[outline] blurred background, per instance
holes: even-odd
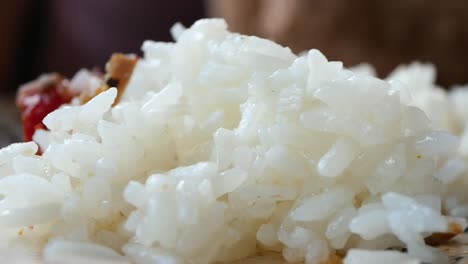
[[[468,83],[468,0],[359,0],[355,1],[337,0],[175,0],[168,1],[147,0],[16,0],[13,4],[10,0],[0,2],[0,147],[12,142],[21,140],[21,130],[19,126],[19,116],[14,105],[14,95],[19,85],[36,78],[42,73],[55,71],[70,77],[80,68],[103,68],[111,53],[118,51],[128,53],[132,52],[140,54],[140,45],[144,39],[170,41],[169,28],[177,21],[189,26],[197,19],[205,17],[225,17],[232,31],[269,38],[289,47],[296,53],[311,48],[320,49],[329,59],[343,61],[348,67],[365,61],[375,66],[379,75],[384,76],[398,64],[414,61],[431,62],[436,65],[438,72],[437,82],[446,87],[456,84]]]

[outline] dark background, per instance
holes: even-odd
[[[1,47],[9,51],[1,61],[1,82],[7,84],[7,88],[0,89],[14,91],[18,85],[35,78],[41,73],[55,71],[70,77],[81,68],[103,67],[112,52],[139,53],[142,41],[149,39],[170,41],[169,28],[177,21],[189,25],[198,19],[205,16],[203,1],[184,1],[180,0],[158,1],[140,0],[136,1],[124,0],[46,0],[39,1],[29,0],[19,0],[18,2],[3,9],[3,17],[11,16],[8,26],[4,26],[5,33],[2,38],[3,43],[7,42],[12,43],[9,47]],[[6,14],[12,11],[15,14]]]

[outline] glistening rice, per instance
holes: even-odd
[[[350,250],[344,263],[394,263],[398,261],[443,263],[448,261],[447,256],[424,244],[424,237],[436,232],[452,232],[454,227],[464,230],[468,214],[468,196],[464,194],[468,184],[466,158],[468,154],[468,91],[459,89],[448,94],[434,85],[434,71],[431,66],[415,64],[397,69],[386,81],[370,76],[368,68],[345,69],[341,62],[330,62],[316,49],[298,58],[288,49],[264,39],[229,33],[223,20],[200,20],[190,28],[174,27],[175,44],[147,41],[143,44],[144,58],[139,61],[121,101],[112,108],[117,92],[114,88],[102,93],[86,104],[66,106],[48,115],[43,121],[50,131],[39,131],[34,137],[44,152],[42,156],[34,155],[39,147],[33,142],[14,144],[0,151],[0,247],[39,249],[47,261],[62,261],[70,255],[89,255],[94,258],[142,263],[199,263],[230,262],[250,257],[265,251],[278,252],[289,262],[321,263],[337,254],[342,255]],[[408,254],[382,250],[397,246],[408,247]]]

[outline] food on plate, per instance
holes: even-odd
[[[46,129],[42,121],[46,115],[52,112],[65,104],[69,104],[73,98],[76,98],[76,102],[82,104],[87,102],[98,94],[112,87],[116,87],[119,92],[115,102],[118,102],[130,78],[137,61],[138,57],[134,55],[127,55],[116,53],[111,58],[106,66],[106,74],[104,78],[97,72],[91,72],[84,70],[77,73],[71,82],[64,77],[57,73],[45,74],[41,76],[36,80],[26,84],[20,87],[17,98],[17,104],[21,111],[23,127],[23,132],[25,141],[31,141],[36,130],[42,129]]]
[[[424,262],[449,263],[449,256],[437,248],[465,230],[468,216],[467,173],[468,137],[464,130],[468,122],[468,90],[455,89],[448,94],[434,84],[434,70],[431,65],[417,64],[399,67],[385,80],[374,77],[368,65],[347,69],[339,62],[329,61],[316,49],[299,56],[268,40],[229,32],[223,19],[199,20],[187,30],[177,23],[173,28],[174,43],[147,41],[143,44],[144,58],[117,54],[110,60],[105,77],[83,69],[64,85],[63,78],[53,75],[52,86],[39,85],[32,93],[47,97],[51,93],[72,94],[59,101],[65,105],[46,107],[51,111],[42,121],[35,119],[28,128],[30,142],[13,144],[0,151],[0,247],[25,248],[40,255],[47,261],[62,261],[73,256],[128,263],[340,263],[374,263],[378,261],[414,263]],[[28,88],[20,92],[19,105],[27,109]]]

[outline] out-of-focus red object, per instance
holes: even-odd
[[[70,103],[75,96],[80,104],[84,104],[98,94],[112,87],[117,87],[119,94],[115,102],[118,102],[131,76],[139,57],[131,54],[127,55],[119,53],[114,53],[106,65],[106,73],[103,80],[102,74],[98,72],[90,72],[101,81],[101,85],[97,87],[88,87],[84,86],[77,89],[70,89],[69,81],[61,75],[56,73],[44,74],[37,79],[21,86],[18,93],[16,102],[21,112],[24,141],[32,141],[35,131],[39,129],[46,129],[43,120],[47,115],[57,109],[62,105]]]
[[[67,89],[68,82],[64,77],[55,73],[43,75],[38,79],[20,87],[16,102],[21,111],[21,115],[23,127],[23,135],[25,141],[32,141],[33,136],[35,131],[39,129],[46,129],[42,121],[48,114],[57,109],[62,105],[70,102],[73,97],[68,88]]]

